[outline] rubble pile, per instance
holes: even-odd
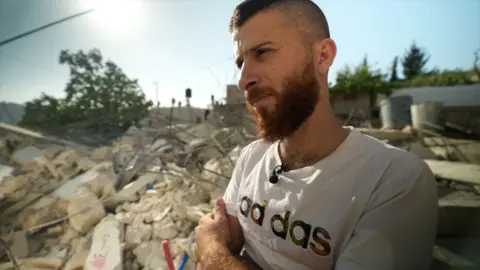
[[[214,200],[223,194],[242,148],[254,139],[251,126],[245,125],[241,128],[223,127],[219,124],[205,122],[193,126],[188,124],[171,126],[160,129],[132,127],[113,144],[94,149],[12,126],[0,123],[0,270],[13,269],[126,269],[168,269],[165,253],[170,253],[176,268],[186,262],[184,269],[195,269],[193,231],[199,219],[212,210]],[[437,178],[439,189],[439,225],[434,255],[435,261],[452,267],[456,255],[476,261],[465,252],[441,242],[443,238],[455,237],[459,239],[480,235],[480,168],[478,161],[478,141],[469,141],[468,146],[451,148],[465,141],[435,136],[406,127],[402,130],[388,130],[368,128],[357,128],[361,132],[414,153],[425,161]],[[449,157],[454,153],[456,158]]]
[[[50,140],[28,137],[25,133],[11,132],[0,140],[0,238],[0,269],[167,269],[162,242],[166,239],[175,265],[178,266],[183,258],[189,258],[184,269],[195,269],[195,259],[193,232],[197,222],[204,215],[212,210],[214,200],[223,194],[231,175],[240,149],[254,138],[239,129],[221,128],[205,123],[194,126],[185,126],[165,131],[163,136],[146,138],[146,133],[139,129],[131,129],[113,145],[92,149],[55,144]]]

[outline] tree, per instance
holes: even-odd
[[[406,51],[402,60],[403,72],[405,79],[409,80],[424,73],[424,68],[430,57],[419,47],[413,42],[409,49]]]
[[[474,55],[473,70],[474,71],[477,78],[475,79],[480,80],[480,68],[478,67],[478,63],[480,59],[480,55],[479,57],[480,51],[480,47],[478,50],[474,52]]]
[[[38,98],[26,103],[24,120],[20,123],[25,126],[41,128],[51,130],[64,130],[70,128],[80,128],[85,131],[102,132],[124,132],[131,124],[136,124],[148,115],[148,111],[153,102],[146,100],[145,96],[137,81],[127,77],[122,70],[114,62],[104,60],[99,50],[94,49],[85,54],[82,50],[75,53],[64,50],[60,53],[59,62],[68,66],[70,71],[70,78],[66,86],[64,98],[55,98],[44,93]]]
[[[353,69],[347,66],[338,72],[335,85],[331,89],[332,95],[337,95],[342,96],[345,98],[355,98],[361,94],[368,94],[369,96],[371,109],[373,108],[375,103],[377,94],[382,94],[389,95],[391,92],[390,85],[385,81],[386,77],[380,70],[371,68],[369,64],[366,55],[361,63]]]
[[[389,81],[392,82],[398,81],[397,71],[398,61],[398,56],[396,56],[393,61],[390,70],[391,73]]]
[[[346,66],[337,73],[336,82],[331,88],[332,95],[340,95],[346,98],[355,98],[357,95],[372,92],[385,94],[389,94],[389,86],[385,79],[386,76],[378,69],[371,68],[366,57],[362,61],[362,63],[353,68]]]

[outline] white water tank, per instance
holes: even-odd
[[[420,130],[429,126],[425,122],[438,126],[440,123],[440,114],[443,108],[443,103],[439,102],[424,102],[426,103],[415,104],[411,106],[411,110],[412,126],[415,129]]]
[[[410,116],[411,118],[410,108],[413,102],[413,98],[409,95],[405,95],[401,96],[390,97],[380,101],[380,115],[382,123],[382,128],[396,129],[400,129],[411,123]]]

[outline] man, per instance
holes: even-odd
[[[437,199],[436,182],[427,165],[411,153],[395,148],[350,128],[343,127],[336,122],[329,101],[327,76],[336,55],[336,46],[330,35],[326,19],[319,7],[309,0],[247,0],[237,6],[231,19],[230,28],[235,46],[236,62],[241,72],[239,88],[244,92],[248,108],[258,125],[260,139],[243,148],[223,198],[218,200],[214,212],[202,218],[196,230],[197,255],[200,269],[310,269],[382,269],[428,269],[431,260],[437,222]],[[238,256],[243,247],[243,257]]]

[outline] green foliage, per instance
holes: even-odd
[[[459,85],[472,84],[477,83],[473,80],[474,76],[474,71],[455,70],[451,71],[452,70],[439,71],[435,70],[435,71],[415,77],[410,80],[404,82],[397,86],[404,87],[411,87],[434,86],[446,86]]]
[[[398,57],[394,58],[390,67],[390,74],[387,76],[377,69],[373,69],[368,63],[366,56],[360,64],[353,68],[346,66],[337,73],[336,83],[328,85],[333,96],[341,96],[345,98],[355,98],[360,94],[369,94],[372,105],[377,94],[391,95],[392,90],[400,88],[430,86],[446,86],[472,84],[479,83],[475,67],[470,70],[440,70],[436,68],[426,72],[424,67],[428,59],[425,53],[420,50],[414,43],[403,59],[402,62],[406,76],[411,76],[410,79],[400,80],[397,75]]]
[[[97,132],[120,132],[126,130],[130,125],[135,124],[147,116],[149,107],[153,105],[151,101],[147,101],[137,81],[127,77],[122,70],[114,62],[104,60],[99,50],[94,49],[85,54],[82,50],[75,53],[64,50],[60,52],[59,63],[68,65],[70,72],[70,79],[66,86],[64,98],[55,98],[44,93],[38,98],[26,103],[24,118],[20,124],[24,126],[44,129],[59,130],[74,126],[85,130]]]
[[[366,56],[361,63],[353,69],[347,66],[338,72],[335,85],[331,89],[332,95],[340,95],[346,98],[354,98],[361,94],[365,94],[374,95],[375,93],[390,94],[390,88],[385,79],[386,75],[382,74],[380,70],[371,68],[368,63]]]
[[[426,72],[424,69],[427,62],[428,62],[429,58],[426,53],[419,47],[413,42],[410,48],[406,52],[401,62],[403,67],[403,74],[405,79],[409,80]]]

